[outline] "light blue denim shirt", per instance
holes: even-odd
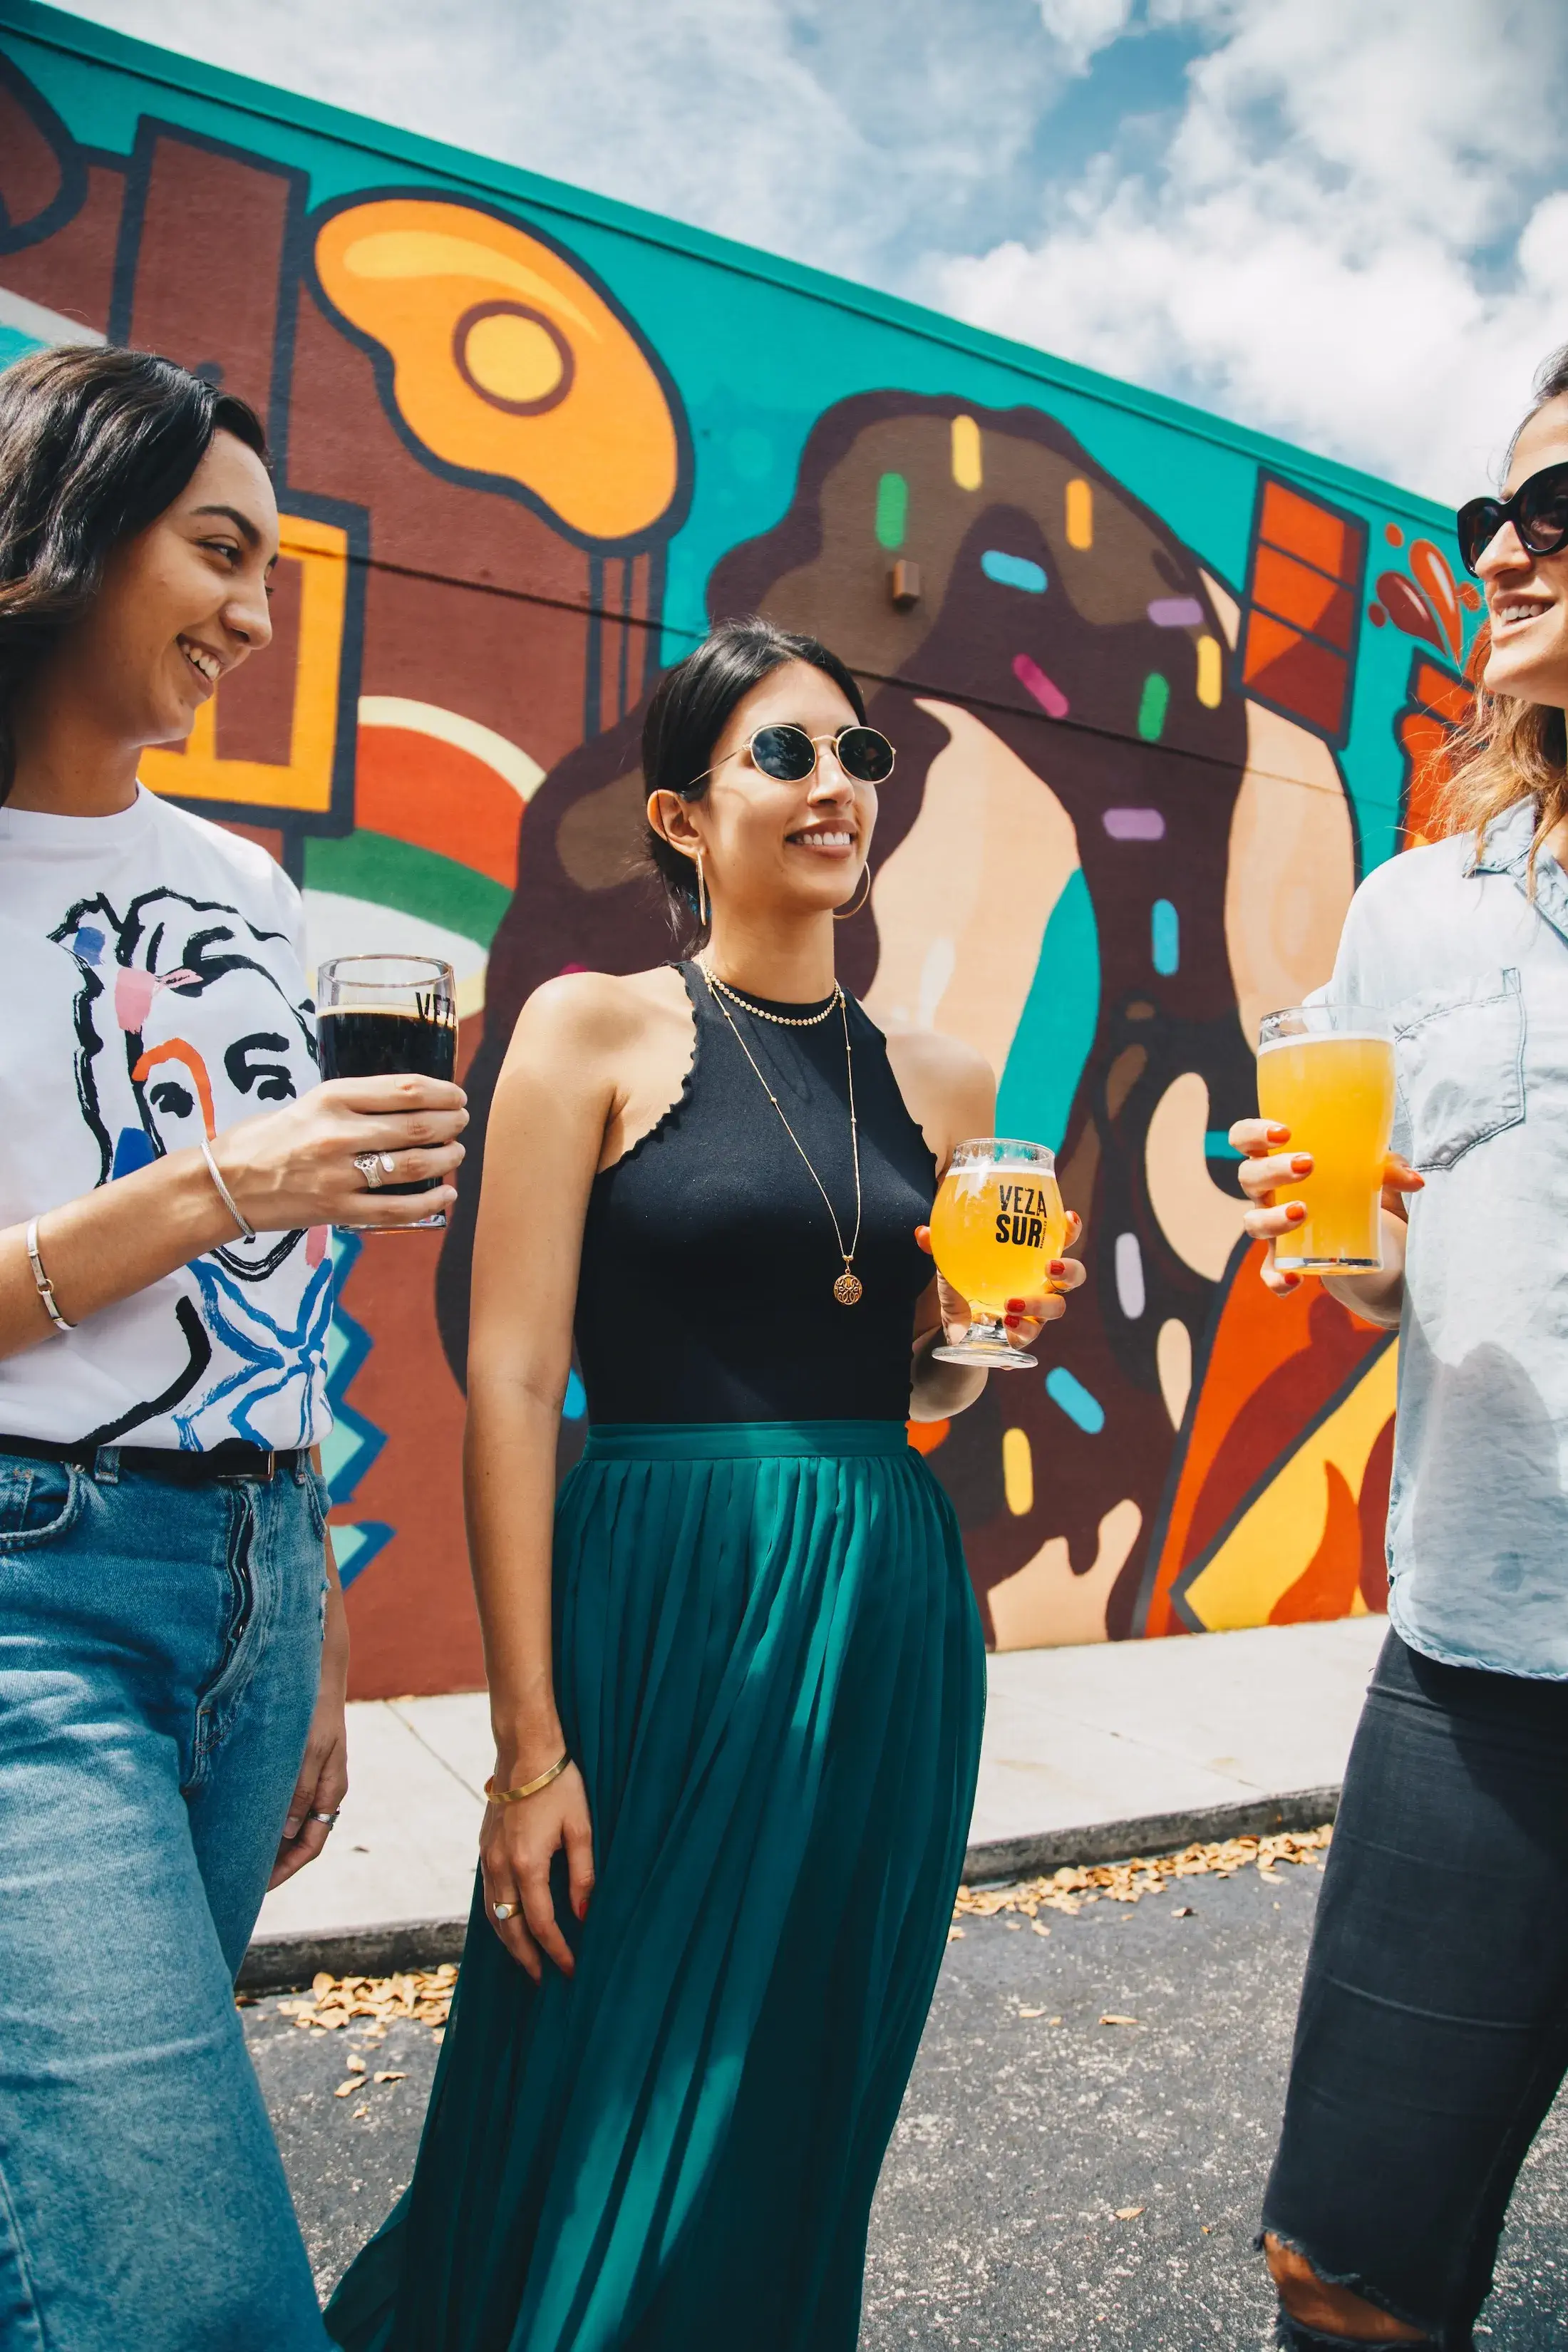
[[[1329,995],[1385,1008],[1394,1021],[1398,1096],[1394,1143],[1427,1180],[1411,1202],[1388,1541],[1391,1621],[1409,1645],[1439,1661],[1529,1676],[1568,1680],[1568,876],[1551,856],[1538,856],[1531,899],[1526,861],[1536,819],[1531,803],[1522,801],[1489,827],[1479,856],[1472,835],[1402,854],[1371,873],[1352,901]]]

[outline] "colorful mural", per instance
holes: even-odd
[[[970,1414],[912,1433],[956,1503],[991,1638],[1006,1648],[1329,1616],[1380,1606],[1395,1349],[1317,1294],[1274,1304],[1256,1282],[1226,1129],[1251,1108],[1257,1018],[1323,980],[1357,876],[1428,826],[1427,772],[1462,709],[1474,592],[1455,581],[1444,517],[1384,485],[883,298],[132,45],[21,0],[0,4],[0,361],[40,341],[107,338],[163,351],[248,396],[267,416],[285,523],[273,652],[226,685],[184,748],[148,758],[146,783],[265,842],[302,884],[315,955],[395,944],[444,953],[457,967],[477,1146],[510,1025],[530,988],[564,968],[636,969],[669,952],[658,901],[636,871],[640,714],[654,678],[716,615],[754,610],[824,636],[852,664],[900,760],[879,821],[869,906],[841,932],[844,975],[876,1018],[965,1036],[999,1072],[1001,1128],[1054,1144],[1092,1276],[1037,1375],[998,1380]],[[337,1244],[331,1477],[361,1695],[462,1688],[482,1679],[461,1536],[458,1448],[477,1153],[450,1234]],[[582,1444],[582,1391],[572,1384],[561,1459]]]

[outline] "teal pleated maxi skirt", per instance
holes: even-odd
[[[598,1426],[558,1499],[554,1559],[557,1699],[591,1804],[597,1879],[586,1923],[577,1929],[557,1877],[557,1907],[578,1957],[570,1982],[546,1964],[539,1989],[503,1951],[476,1893],[460,1974],[413,2181],[331,2299],[328,2331],[353,2352],[847,2352],[857,2341],[868,2209],[941,1966],[970,1820],[984,1703],[983,1641],[952,1507],[899,1423],[846,1423]]]

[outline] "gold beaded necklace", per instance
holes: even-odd
[[[708,983],[712,1001],[731,1029],[812,1178],[826,1206],[844,1268],[833,1284],[833,1296],[839,1304],[851,1307],[863,1297],[863,1284],[853,1269],[853,1259],[858,1247],[862,1220],[862,1192],[853,1082],[852,1057],[845,992],[836,982],[832,999],[820,1013],[801,1017],[772,1013],[753,1004],[711,972],[704,962],[697,965]],[[752,1055],[723,1000],[728,994],[748,1013],[786,1026],[813,1027],[826,1020],[837,1004],[843,1020],[849,1113],[857,1203],[854,1234],[847,1250],[833,1203],[815,1167],[794,1131],[782,1107]]]

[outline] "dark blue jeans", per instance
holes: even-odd
[[[307,1462],[266,1481],[238,1478],[183,1489],[127,1469],[104,1447],[93,1473],[0,1454],[0,2352],[328,2352],[308,2263],[233,2000],[232,1980],[259,1906],[308,1732],[319,1679],[324,1575],[322,1495]]]
[[[1422,2330],[1445,2352],[1469,2352],[1474,2321],[1489,2287],[1498,2240],[1517,2172],[1568,2068],[1568,1685],[1439,1664],[1411,1650],[1391,1632],[1379,1661],[1352,1749],[1306,1971],[1281,2140],[1265,2200],[1264,2228],[1300,2251],[1318,2273]]]

